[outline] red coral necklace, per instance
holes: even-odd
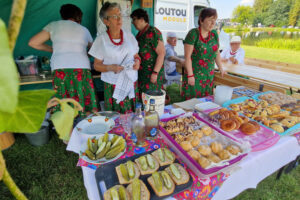
[[[115,45],[117,46],[122,45],[123,41],[123,32],[121,28],[120,32],[120,36],[121,36],[120,42],[114,42],[110,34],[109,30],[107,30],[107,33],[109,37],[111,42]]]
[[[136,35],[137,38],[144,34],[147,29],[148,29],[149,25],[148,23],[143,30],[139,32],[137,36]]]
[[[204,39],[202,35],[201,29],[199,26],[199,31],[200,35],[199,33],[199,38],[202,42],[207,43],[210,39],[211,32],[209,30],[208,34],[208,38],[206,39]]]

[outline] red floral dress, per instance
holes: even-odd
[[[55,97],[60,99],[67,98],[72,98],[78,102],[83,108],[83,112],[79,112],[79,115],[83,117],[87,115],[84,113],[88,111],[91,112],[98,110],[97,106],[97,102],[95,94],[93,81],[91,73],[89,69],[58,69],[53,71],[53,77],[54,75],[53,83],[53,87],[56,92]],[[55,107],[53,111],[59,110],[59,107]]]
[[[207,40],[204,40],[200,35],[199,28],[195,28],[190,30],[184,41],[185,44],[195,45],[191,56],[193,73],[195,77],[195,85],[193,86],[189,85],[188,82],[187,74],[183,75],[182,91],[181,93],[182,97],[186,100],[193,98],[198,98],[210,95],[213,93],[213,82],[214,76],[215,60],[218,52],[219,44],[218,34],[215,30],[211,31]]]
[[[148,27],[147,27],[145,31],[140,31],[136,37],[137,40],[139,45],[139,55],[141,58],[141,64],[138,73],[138,86],[140,94],[140,95],[148,90],[155,90],[162,89],[163,85],[164,69],[162,65],[162,67],[158,74],[157,80],[156,84],[151,83],[150,79],[152,72],[153,72],[157,57],[158,56],[155,50],[157,46],[159,41],[163,41],[163,39],[161,33],[157,28],[150,26]]]

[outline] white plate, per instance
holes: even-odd
[[[81,146],[80,153],[80,157],[84,160],[90,163],[99,164],[99,163],[103,164],[106,163],[111,162],[118,159],[120,157],[125,153],[127,146],[125,141],[125,146],[124,150],[115,157],[111,159],[108,160],[104,157],[100,159],[96,160],[92,160],[90,159],[85,155],[82,154],[86,151],[87,147],[88,149],[87,143],[87,139]],[[109,134],[109,140],[111,140],[115,134]],[[96,139],[100,139],[98,138],[102,136],[105,134],[102,134],[98,136],[97,135]]]
[[[95,135],[103,134],[109,131],[113,128],[114,128],[115,124],[114,120],[111,118],[110,118],[103,116],[92,116],[94,117],[89,117],[79,122],[76,127],[77,131],[82,134]]]

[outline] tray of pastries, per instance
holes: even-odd
[[[254,89],[243,86],[239,87],[233,88],[233,92],[232,99],[238,98],[239,97],[246,96],[251,97],[258,94],[259,94],[263,93],[259,91]]]
[[[192,186],[193,180],[190,176],[187,171],[179,162],[176,158],[174,153],[166,147],[143,153],[107,164],[101,166],[96,170],[95,174],[97,185],[101,199],[107,200],[122,199],[159,200],[176,194]]]
[[[265,100],[257,100],[247,97],[241,97],[236,99],[228,101],[223,104],[223,107],[225,107],[240,113],[245,116],[258,122],[262,125],[271,129],[280,135],[285,135],[292,134],[300,130],[300,118],[298,114],[297,110],[288,111],[283,109],[280,105],[276,104],[272,104]]]
[[[225,108],[222,108],[211,111],[205,111],[198,113],[199,117],[203,119],[205,122],[209,123],[217,128],[220,132],[224,132],[224,134],[229,135],[235,138],[240,141],[250,143],[252,151],[258,151],[263,150],[270,147],[277,143],[280,138],[280,136],[273,131],[263,126],[249,118],[240,114],[236,111]]]
[[[222,134],[203,121],[196,113],[189,112],[184,115],[161,120],[160,125],[161,135],[166,142],[187,165],[199,176],[212,174],[229,166],[234,164],[242,159],[250,150],[249,146],[243,145]]]

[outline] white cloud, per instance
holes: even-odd
[[[251,5],[252,6],[254,2],[254,0],[241,0],[240,5]]]

